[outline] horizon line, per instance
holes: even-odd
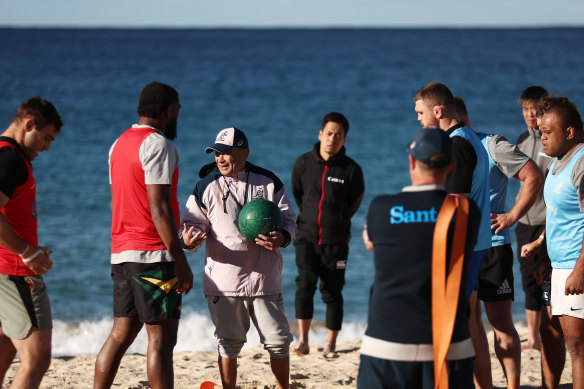
[[[515,24],[481,25],[421,25],[397,25],[393,26],[383,25],[290,25],[283,26],[279,25],[208,25],[203,26],[183,25],[160,25],[156,26],[148,25],[137,25],[133,26],[123,25],[103,25],[97,24],[93,25],[57,24],[25,24],[21,25],[5,24],[0,24],[0,29],[82,29],[80,30],[103,29],[134,30],[176,30],[181,29],[204,30],[318,30],[339,30],[344,29],[349,30],[353,29],[390,30],[425,29],[440,29],[449,30],[466,29],[470,30],[491,29],[495,30],[500,29],[573,29],[584,28],[584,23],[582,24],[539,24],[519,25]]]

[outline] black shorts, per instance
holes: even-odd
[[[477,297],[481,300],[488,302],[505,301],[514,299],[513,255],[511,244],[505,244],[487,249],[479,272],[478,289]]]
[[[550,275],[550,280],[547,280],[542,286],[542,305],[547,307],[551,307],[551,273]]]
[[[114,317],[137,317],[142,323],[150,323],[168,319],[176,319],[180,318],[182,295],[177,293],[174,288],[176,281],[174,266],[174,262],[154,263],[140,263],[127,262],[120,264],[112,264],[112,277],[114,285],[113,291],[114,295],[113,300]]]
[[[535,268],[541,261],[549,259],[545,245],[542,245],[540,252],[533,258],[527,259],[520,256],[521,247],[525,244],[530,243],[537,239],[545,227],[544,225],[539,225],[531,226],[520,223],[518,223],[515,230],[517,241],[517,253],[522,279],[522,285],[525,296],[525,309],[530,310],[539,311],[542,306],[542,286],[538,285],[533,273]]]

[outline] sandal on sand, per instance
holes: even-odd
[[[333,353],[335,352],[336,348],[336,341],[334,340],[327,340],[323,349],[322,355],[326,357],[328,354]]]

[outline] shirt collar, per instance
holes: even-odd
[[[412,185],[402,188],[402,192],[417,192],[421,191],[438,190],[444,190],[445,192],[445,188],[443,186],[436,184],[425,184],[427,185],[422,185],[412,186]]]

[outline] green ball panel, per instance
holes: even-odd
[[[270,201],[263,199],[256,199],[246,204],[240,212],[238,220],[239,229],[246,238],[251,241],[254,241],[259,234],[266,235],[272,231],[277,231],[281,229],[283,224],[283,216],[280,210],[276,204]]]

